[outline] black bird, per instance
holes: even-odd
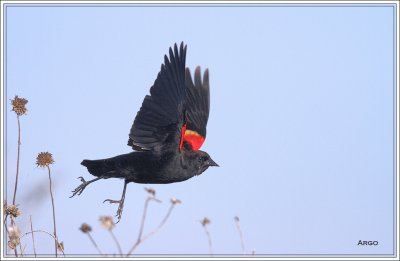
[[[121,155],[106,159],[94,160],[83,160],[81,164],[96,178],[88,181],[81,177],[82,184],[75,189],[71,197],[81,194],[87,185],[97,180],[111,178],[120,178],[125,180],[121,200],[104,200],[113,203],[119,203],[117,214],[118,221],[121,219],[125,197],[126,187],[129,182],[163,184],[184,181],[202,173],[210,166],[218,166],[206,152],[199,150],[206,137],[206,127],[209,115],[210,105],[209,76],[207,68],[201,80],[200,66],[196,68],[193,82],[190,71],[185,65],[187,46],[182,42],[178,52],[178,46],[174,44],[174,51],[169,47],[169,60],[166,54],[161,69],[153,85],[150,89],[150,95],[146,95],[140,109],[137,114],[130,131],[128,143],[135,151],[130,153]]]

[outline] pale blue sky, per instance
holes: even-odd
[[[94,230],[92,234],[103,251],[110,254],[118,252],[108,233],[99,226],[99,215],[114,215],[117,205],[101,204],[105,198],[120,198],[124,182],[110,179],[93,183],[80,196],[69,199],[71,190],[79,184],[78,176],[93,178],[80,163],[84,159],[105,158],[132,151],[126,144],[132,122],[158,72],[169,47],[184,40],[187,45],[187,66],[193,71],[196,65],[210,69],[211,107],[206,140],[203,147],[221,167],[211,168],[201,175],[184,182],[167,185],[151,185],[163,203],[150,205],[145,232],[157,225],[169,207],[169,197],[174,196],[182,200],[160,232],[137,248],[136,254],[208,254],[207,237],[198,221],[206,216],[212,221],[209,227],[215,254],[241,254],[240,239],[233,220],[234,215],[240,218],[247,254],[253,250],[260,255],[370,254],[393,255],[394,103],[394,5],[331,6],[167,6],[27,6],[7,5],[6,10],[6,70],[5,101],[7,199],[11,202],[14,182],[17,141],[17,121],[8,101],[17,95],[28,99],[28,115],[21,117],[22,135],[20,178],[17,200],[23,214],[18,223],[27,232],[31,213],[35,228],[52,231],[51,208],[47,187],[47,172],[35,166],[35,157],[41,151],[52,152],[56,163],[52,165],[59,239],[65,243],[65,254],[97,254],[88,238],[78,230],[83,221],[91,224]],[[115,231],[126,253],[136,239],[145,198],[144,185],[130,183],[128,187],[123,216]],[[36,238],[38,253],[53,253],[53,243],[48,237],[39,234]],[[376,240],[380,245],[366,247],[356,245],[359,240]],[[22,242],[27,245],[26,252],[32,253],[30,237]]]

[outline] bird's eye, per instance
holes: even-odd
[[[205,156],[201,156],[199,159],[200,162],[204,162],[208,160],[209,159]]]

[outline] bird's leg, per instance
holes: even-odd
[[[123,191],[122,195],[120,200],[116,200],[108,199],[104,200],[103,203],[105,202],[114,203],[119,203],[119,204],[116,216],[118,219],[117,223],[119,222],[122,216],[123,209],[125,197],[126,189],[128,182],[125,180]]]
[[[98,180],[103,178],[101,177],[99,177],[89,181],[86,181],[83,177],[79,177],[80,181],[81,179],[82,184],[80,185],[72,191],[73,195],[69,197],[71,198],[77,194],[80,195],[86,187],[88,185],[93,182],[97,181]]]

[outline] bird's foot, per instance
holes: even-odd
[[[118,221],[115,223],[117,223],[121,220],[123,209],[124,204],[124,200],[117,200],[107,199],[103,201],[103,203],[108,202],[111,204],[119,203],[117,204],[119,204],[117,212],[115,216],[117,217]]]
[[[112,204],[119,203],[117,204],[121,203],[121,200],[117,200],[107,199],[103,201],[103,203],[108,202],[111,204]]]
[[[80,195],[89,183],[82,177],[77,178],[80,179],[82,183],[81,185],[80,185],[72,191],[73,195],[69,197],[71,198],[76,195]]]

